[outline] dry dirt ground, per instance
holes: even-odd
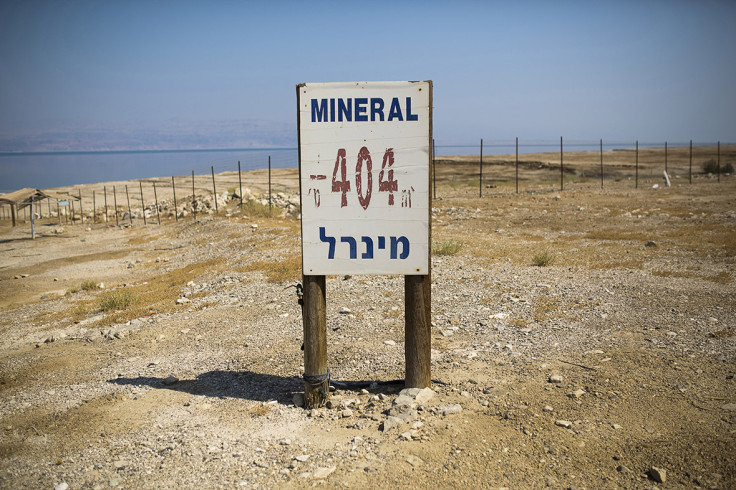
[[[37,240],[30,240],[29,225],[0,228],[0,487],[7,488],[144,488],[215,487],[540,488],[736,488],[736,286],[736,178],[698,176],[691,186],[683,175],[668,189],[662,180],[634,189],[629,179],[608,182],[602,191],[597,181],[572,180],[561,193],[548,185],[514,194],[488,187],[485,196],[433,200],[432,373],[434,397],[419,402],[405,424],[385,430],[403,379],[403,278],[379,276],[328,277],[328,356],[334,387],[329,407],[308,411],[294,405],[294,396],[302,391],[301,313],[293,287],[301,274],[298,219],[248,216],[233,207],[217,216],[132,226],[37,224]],[[451,179],[443,180],[440,196],[459,191]],[[439,169],[446,176],[454,174],[450,166]]]

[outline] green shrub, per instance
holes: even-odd
[[[532,265],[542,267],[548,266],[553,264],[555,260],[555,257],[547,251],[545,251],[535,255],[532,259]]]
[[[92,280],[86,280],[81,283],[81,284],[80,288],[85,291],[95,290],[99,288],[96,282]]]
[[[250,217],[269,218],[273,218],[278,216],[281,214],[281,210],[275,206],[270,208],[267,204],[265,205],[255,200],[250,200],[243,203],[242,212]]]
[[[702,169],[704,173],[709,173],[716,174],[720,172],[721,174],[728,173],[733,173],[734,169],[733,164],[730,162],[721,165],[719,171],[718,163],[715,159],[711,159],[702,163]]]
[[[135,304],[138,300],[138,298],[134,292],[128,289],[120,289],[108,292],[101,296],[99,300],[99,306],[101,311],[116,311],[125,309]]]
[[[462,243],[451,240],[446,240],[439,242],[433,242],[432,250],[433,255],[448,256],[456,255],[462,247]]]

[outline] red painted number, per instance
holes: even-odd
[[[356,189],[358,195],[358,199],[363,209],[367,209],[371,199],[372,191],[372,161],[369,150],[365,147],[362,147],[359,153],[356,165],[355,175]],[[366,164],[367,180],[367,188],[364,196],[363,194],[362,185],[362,168],[364,160]]]
[[[347,180],[346,155],[346,149],[339,149],[338,151],[332,178],[332,192],[341,192],[341,207],[347,207],[347,193],[351,188],[349,180]],[[340,181],[337,180],[338,168],[340,171]]]
[[[392,148],[388,148],[384,155],[381,170],[379,176],[379,192],[384,191],[389,192],[388,205],[394,205],[394,197],[393,192],[398,191],[398,184],[396,180],[394,180],[394,170],[391,168],[394,163],[394,154]],[[384,180],[384,174],[387,167],[389,168],[388,172],[388,180]]]

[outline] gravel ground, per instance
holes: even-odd
[[[432,390],[404,391],[403,278],[382,276],[328,277],[327,284],[328,355],[334,389],[327,407],[309,411],[299,407],[303,368],[301,313],[293,287],[299,276],[299,221],[288,218],[254,218],[237,214],[130,228],[76,226],[29,241],[25,229],[1,229],[0,404],[0,486],[6,488],[57,488],[302,487],[372,487],[733,488],[736,484],[736,412],[735,203],[736,179],[727,178],[718,186],[708,182],[657,190],[601,189],[580,185],[564,192],[434,201],[433,240],[460,242],[459,253],[432,258]],[[105,293],[127,289],[139,291],[145,313],[129,319],[94,307]],[[88,278],[105,284],[101,290],[66,292]],[[533,266],[533,257],[544,250],[554,258],[550,266]]]

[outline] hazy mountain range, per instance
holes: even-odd
[[[8,129],[0,131],[0,152],[44,152],[158,150],[244,148],[270,148],[295,147],[297,143],[295,124],[257,120],[229,120],[223,121],[194,123],[181,121],[172,121],[160,124],[128,123],[115,125],[83,122],[51,121],[31,129]]]

